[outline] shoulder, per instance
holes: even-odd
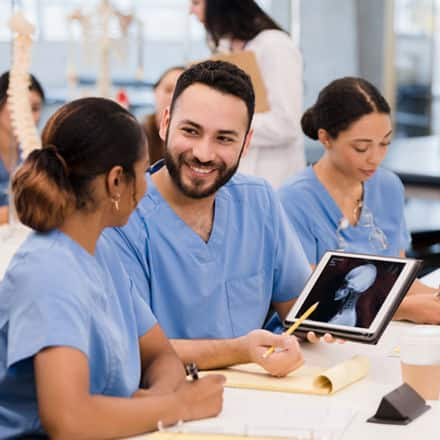
[[[12,260],[4,279],[6,284],[12,287],[17,295],[17,298],[37,295],[41,297],[46,296],[60,297],[65,296],[66,290],[75,296],[81,294],[85,268],[80,264],[81,257],[70,248],[61,242],[57,232],[46,234],[33,233],[20,248]]]
[[[248,44],[255,43],[268,43],[266,44],[278,43],[292,45],[293,47],[293,42],[288,33],[275,29],[267,29],[269,30],[264,30],[257,34]]]
[[[291,52],[300,56],[300,51],[295,45],[289,34],[283,31],[278,30],[274,29],[268,30],[263,30],[251,40],[247,43],[247,48],[251,49],[256,49],[261,48],[262,50],[269,49],[273,51],[286,50]]]
[[[135,210],[131,215],[126,225],[121,228],[114,228],[117,230],[130,235],[134,238],[139,235],[144,235],[147,228],[148,223],[158,220],[158,211],[160,211],[161,207],[165,202],[153,196],[148,191],[139,202]]]
[[[227,184],[222,187],[218,192],[218,196],[228,198],[233,203],[240,203],[252,204],[252,210],[259,206],[262,207],[272,203],[272,201],[276,196],[274,190],[266,180],[260,177],[245,175],[240,173],[236,173]]]
[[[399,177],[393,172],[385,168],[379,167],[374,175],[371,180],[371,185],[375,187],[379,190],[387,193],[394,192],[403,192],[403,185]]]
[[[282,185],[278,191],[280,197],[282,201],[289,200],[295,200],[312,196],[316,193],[316,184],[311,167],[306,168],[294,176],[289,179]]]
[[[14,265],[16,259],[26,263],[27,269],[41,267],[45,272],[52,271],[56,268],[65,270],[75,259],[74,255],[71,250],[61,242],[60,235],[56,230],[48,233],[42,233],[32,232],[16,253],[10,265]]]

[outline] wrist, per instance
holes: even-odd
[[[235,350],[236,363],[240,364],[253,362],[252,352],[251,351],[249,341],[249,335],[245,335],[232,340],[235,344]]]
[[[409,297],[405,297],[396,311],[393,317],[394,320],[409,320],[411,306],[410,305],[411,301]]]

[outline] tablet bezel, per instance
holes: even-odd
[[[289,312],[283,324],[286,328],[291,325],[298,319],[296,315],[301,308],[332,257],[341,257],[374,262],[381,261],[399,263],[403,263],[403,267],[398,277],[394,283],[379,311],[368,328],[337,325],[324,322],[306,319],[299,328],[299,331],[314,331],[318,334],[329,333],[347,339],[365,342],[375,343],[392,317],[416,276],[417,271],[420,266],[420,260],[406,258],[382,256],[366,254],[335,251],[327,251],[323,256],[309,278],[295,303]]]

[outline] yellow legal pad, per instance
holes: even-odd
[[[226,387],[273,391],[279,392],[300,393],[323,395],[330,395],[365,377],[368,373],[370,365],[368,358],[361,356],[356,356],[327,369],[320,367],[305,365],[286,376],[281,378],[271,376],[261,367],[255,364],[243,364],[221,370],[214,370],[201,373],[203,375],[214,373],[222,374],[226,376]]]

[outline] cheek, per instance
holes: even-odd
[[[345,166],[348,168],[354,168],[363,161],[363,158],[354,152],[350,151],[348,151],[341,155],[341,163],[346,165]]]
[[[32,116],[33,114],[33,119],[36,125],[39,121],[41,116],[41,111],[33,111]]]
[[[174,156],[177,156],[181,154],[186,152],[191,151],[191,141],[183,136],[176,134],[169,133],[169,136],[167,146],[168,151]]]

